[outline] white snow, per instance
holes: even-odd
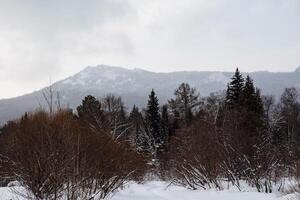
[[[3,200],[25,200],[25,198],[23,198],[21,194],[26,194],[24,188],[17,186],[15,187],[0,187],[0,199]]]
[[[249,189],[249,192],[240,192],[235,189],[230,189],[221,191],[217,191],[213,189],[207,191],[203,190],[197,190],[193,191],[180,187],[176,186],[172,186],[168,187],[170,185],[168,183],[160,181],[151,181],[143,184],[131,183],[126,187],[118,192],[109,199],[112,200],[201,200],[264,200],[294,200],[295,195],[288,195],[284,196],[280,194],[268,194],[255,192],[255,190]],[[0,188],[0,199],[3,200],[14,200],[12,199],[24,200],[24,198],[15,198],[18,196],[11,190],[15,188],[9,187],[11,188],[6,187],[4,188]],[[20,187],[16,187],[16,190],[20,191]]]
[[[222,83],[226,83],[228,82],[228,78],[221,72],[216,72],[211,74],[205,79],[205,81],[203,82],[208,83],[215,82]]]
[[[75,78],[71,79],[68,79],[64,81],[63,80],[63,84],[68,84],[73,86],[82,85],[80,86],[85,86],[86,84],[87,83],[83,80],[79,79],[73,79]]]
[[[207,190],[209,191],[202,190],[198,190],[194,191],[185,189],[181,187],[173,186],[168,187],[168,183],[157,181],[159,182],[150,182],[143,184],[139,184],[133,183],[127,188],[118,192],[111,200],[200,200],[198,199],[207,200],[267,200],[276,200],[280,199],[278,195],[274,194],[267,194],[255,192],[242,192],[230,190],[219,191],[213,190]]]

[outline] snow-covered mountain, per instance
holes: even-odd
[[[156,91],[161,103],[165,103],[168,99],[172,97],[174,89],[182,82],[188,82],[192,87],[196,87],[202,96],[205,96],[212,92],[221,91],[225,89],[226,85],[233,73],[231,72],[210,72],[188,71],[164,73],[156,73],[139,69],[132,70],[119,67],[101,65],[93,67],[88,67],[71,77],[53,84],[54,91],[59,91],[60,95],[61,104],[69,106],[74,109],[81,101],[84,96],[91,94],[100,98],[106,94],[111,93],[121,96],[129,109],[134,104],[140,106],[145,106],[149,92],[153,87]],[[250,73],[256,84],[261,89],[264,94],[271,94],[278,96],[283,92],[284,88],[293,86],[300,87],[300,67],[295,72],[288,72],[274,73],[266,71]],[[2,123],[10,119],[16,118],[27,111],[32,111],[45,103],[42,92],[44,89],[32,93],[11,99],[0,100],[0,122]]]

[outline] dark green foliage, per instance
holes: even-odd
[[[231,148],[227,149],[230,153],[229,154],[232,158],[229,164],[231,165],[231,170],[235,171],[238,177],[250,177],[261,176],[258,174],[262,173],[262,169],[260,169],[263,165],[262,160],[271,152],[272,148],[269,148],[271,144],[270,135],[268,132],[267,124],[265,118],[265,113],[263,104],[259,89],[256,89],[251,78],[247,76],[245,81],[238,68],[231,81],[228,85],[226,96],[225,109],[225,120],[221,123],[226,133],[226,146],[231,146]]]
[[[242,92],[244,85],[244,78],[243,78],[241,73],[239,71],[237,67],[235,74],[232,78],[231,82],[229,83],[227,87],[226,98],[226,105],[230,108],[232,108],[237,106],[240,104],[240,100]]]
[[[82,100],[82,104],[77,107],[77,111],[78,115],[79,118],[92,119],[96,116],[103,113],[103,112],[101,109],[101,104],[94,96],[90,95],[88,95]]]
[[[158,99],[153,89],[152,89],[151,93],[150,93],[146,111],[146,118],[147,128],[149,132],[149,134],[153,137],[154,143],[152,144],[156,147],[154,148],[159,148],[163,146],[164,141],[163,137],[161,133],[161,118],[159,110],[159,104]]]
[[[99,130],[97,131],[102,131],[110,129],[110,124],[106,117],[106,115],[102,108],[100,101],[95,98],[94,96],[88,95],[82,100],[82,104],[77,107],[77,112],[79,119],[89,124],[93,128]]]
[[[260,90],[259,90],[254,87],[253,81],[248,75],[245,82],[245,85],[242,91],[241,100],[241,104],[242,108],[246,111],[245,114],[246,121],[245,122],[246,129],[253,132],[262,131],[257,129],[262,129],[262,128],[264,124],[264,110],[262,100],[260,94]]]
[[[244,106],[250,111],[255,111],[256,113],[263,114],[263,106],[260,94],[260,90],[255,88],[253,82],[253,81],[248,74],[245,83],[245,85],[242,91],[242,96],[241,101]]]
[[[148,132],[146,132],[144,119],[141,112],[139,111],[138,107],[137,107],[134,105],[132,110],[129,116],[129,120],[132,126],[132,130],[134,141],[134,145],[139,152],[148,152],[151,147],[152,141]]]
[[[227,110],[234,110],[239,112],[243,111],[245,113],[243,117],[242,123],[242,127],[248,130],[252,135],[256,135],[263,130],[261,130],[264,124],[264,109],[259,89],[256,89],[250,76],[247,77],[245,81],[243,77],[239,70],[237,69],[233,77],[231,82],[228,84],[228,88],[226,94],[226,99],[225,101]]]

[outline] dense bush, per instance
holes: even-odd
[[[171,173],[171,178],[173,179],[173,183],[187,187],[191,189],[196,189],[200,187],[205,189],[208,188],[215,187],[219,188],[218,177],[220,173],[220,155],[218,146],[219,146],[217,139],[216,131],[213,125],[201,120],[197,120],[192,123],[190,127],[185,129],[179,130],[176,135],[171,142],[170,146],[169,157],[171,165],[171,169],[173,169]]]
[[[146,167],[143,158],[138,155],[133,151],[124,143],[118,143],[107,135],[98,132],[91,128],[74,117],[72,113],[68,111],[60,111],[51,115],[42,111],[36,113],[23,116],[24,117],[8,127],[7,126],[4,151],[2,151],[1,162],[4,167],[2,173],[8,180],[17,180],[30,191],[29,195],[34,199],[59,199],[63,197],[69,199],[85,199],[104,198],[124,184],[124,182],[134,179],[140,179],[143,175],[142,170]]]

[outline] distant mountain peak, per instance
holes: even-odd
[[[295,72],[300,73],[300,66],[296,68]]]
[[[196,88],[202,97],[208,95],[212,92],[222,91],[226,89],[226,85],[232,76],[234,72],[224,72],[216,71],[212,72],[206,71],[181,71],[166,73],[158,73],[145,70],[138,68],[131,69],[120,67],[101,64],[102,65],[89,66],[72,76],[53,84],[55,91],[59,92],[62,105],[68,105],[72,108],[76,108],[84,97],[89,94],[94,96],[100,98],[109,93],[122,96],[122,97],[128,109],[134,104],[141,107],[146,105],[148,95],[152,88],[156,91],[161,105],[167,102],[167,100],[173,97],[174,91],[182,82],[187,82],[192,87]],[[296,71],[284,73],[268,72],[261,72],[249,73],[251,77],[255,80],[255,85],[262,89],[262,94],[271,94],[279,97],[286,87],[295,87],[300,85],[299,72],[300,74],[300,66]],[[27,111],[32,111],[39,107],[41,102],[43,102],[43,89],[33,93],[10,99],[0,100],[0,124],[8,120],[16,118]]]
[[[88,72],[90,73],[104,71],[125,71],[129,70],[129,69],[122,67],[117,66],[113,66],[102,64],[101,65],[89,66],[88,66],[78,73],[84,72]]]

